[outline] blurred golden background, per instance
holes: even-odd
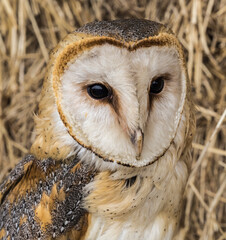
[[[164,0],[160,1],[154,0],[107,0],[0,0],[0,7],[0,180],[28,152],[34,137],[34,127],[33,116],[37,111],[37,105],[47,62],[49,57],[49,51],[68,33],[80,26],[91,21],[124,18],[144,18],[159,21],[170,26],[177,35],[186,51],[188,71],[193,87],[194,100],[197,107],[197,131],[193,144],[193,162],[192,173],[188,183],[185,195],[185,213],[182,220],[178,239],[197,240],[195,239],[221,240],[226,239],[226,125],[226,78],[226,0]]]

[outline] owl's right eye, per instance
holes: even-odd
[[[95,84],[91,85],[87,87],[87,91],[91,98],[92,96],[92,98],[97,100],[102,99],[108,97],[110,95],[109,91],[105,85],[101,84]]]

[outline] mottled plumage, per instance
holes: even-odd
[[[25,157],[2,183],[0,189],[0,239],[63,239],[108,240],[141,239],[170,240],[174,236],[180,219],[182,198],[189,172],[191,161],[191,143],[195,127],[194,115],[189,83],[182,46],[171,30],[162,24],[146,20],[130,19],[126,20],[105,21],[89,23],[70,34],[52,51],[43,87],[38,115],[35,119],[36,127],[36,137],[31,149],[31,154]]]
[[[66,159],[61,161],[56,161],[50,158],[45,159],[41,161],[37,160],[33,155],[27,155],[14,169],[4,181],[0,187],[0,202],[1,206],[0,211],[0,238],[7,239],[9,235],[11,239],[48,239],[56,238],[63,235],[67,236],[70,235],[78,239],[84,234],[88,224],[88,212],[82,207],[82,203],[84,196],[83,187],[91,181],[95,175],[95,171],[79,163],[79,160],[75,158]]]

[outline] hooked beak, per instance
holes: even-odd
[[[136,159],[139,160],[140,158],[143,147],[144,134],[143,133],[141,129],[139,127],[138,129],[134,131],[130,138],[130,139],[134,146],[136,150]]]

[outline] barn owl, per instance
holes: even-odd
[[[61,239],[110,240],[139,239],[168,240],[172,239],[176,231],[180,218],[182,198],[188,175],[191,161],[191,144],[195,123],[189,81],[187,75],[186,65],[182,47],[177,38],[168,27],[154,21],[135,19],[104,21],[89,23],[66,36],[51,53],[51,57],[44,82],[39,107],[39,112],[35,119],[36,129],[36,137],[29,154],[16,166],[0,186],[0,239]]]

